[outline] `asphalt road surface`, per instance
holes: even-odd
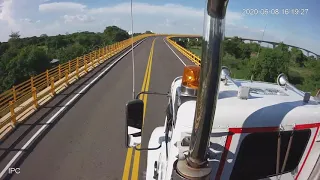
[[[147,152],[138,153],[125,147],[124,139],[125,135],[125,103],[132,98],[132,56],[131,51],[110,69],[110,65],[123,54],[119,53],[114,59],[104,63],[69,87],[40,109],[0,142],[0,169],[2,173],[0,179],[29,180],[102,180],[144,179],[147,162]],[[150,91],[167,93],[174,78],[182,75],[184,65],[193,63],[176,50],[168,43],[166,44],[163,36],[149,37],[134,49],[135,69],[135,92],[141,91],[153,41],[154,43],[148,87]],[[165,110],[168,99],[164,96],[158,96],[148,95],[146,113],[143,130],[142,147],[146,147],[153,129],[158,126],[163,126],[165,117]],[[20,168],[20,174],[9,174],[7,168]],[[42,127],[43,131],[34,138],[36,132]],[[47,123],[48,119],[53,121]]]

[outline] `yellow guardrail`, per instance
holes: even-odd
[[[193,53],[186,49],[181,46],[174,41],[169,38],[189,37],[199,37],[201,36],[187,35],[176,35],[172,36],[167,36],[167,38],[166,38],[168,42],[184,55],[197,65],[200,66],[201,62],[201,61],[200,57],[199,57]]]
[[[49,69],[42,73],[32,77],[26,81],[20,84],[14,86],[0,95],[0,137],[3,132],[7,130],[8,127],[14,127],[19,122],[19,118],[27,116],[24,113],[31,108],[37,109],[41,105],[41,101],[49,96],[52,97],[57,93],[62,86],[67,86],[99,65],[124,49],[130,46],[132,42],[131,38],[91,52],[75,59],[69,61],[54,68]],[[134,43],[142,39],[154,35],[152,34],[148,34],[144,35],[141,35],[134,37]]]

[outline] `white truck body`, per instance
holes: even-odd
[[[290,171],[277,176],[271,173],[267,179],[279,179],[283,180],[304,179],[308,179],[317,161],[320,151],[319,133],[320,119],[320,105],[312,96],[308,102],[303,102],[303,97],[293,89],[289,88],[286,89],[276,84],[243,80],[234,80],[234,82],[228,81],[226,85],[223,80],[220,84],[215,119],[211,133],[209,150],[212,152],[212,157],[208,158],[213,168],[210,179],[234,179],[232,175],[236,163],[240,157],[245,158],[246,150],[241,154],[239,153],[241,144],[247,136],[251,134],[261,135],[265,133],[293,132],[293,147],[303,146],[303,143],[299,145],[294,144],[295,137],[305,138],[304,150],[300,150],[301,155],[300,160],[289,160],[300,153],[293,151],[294,148],[289,148],[289,157],[286,165],[294,167]],[[191,136],[195,113],[196,103],[196,97],[188,97],[181,95],[181,77],[177,77],[173,82],[171,86],[171,94],[169,106],[172,110],[172,114],[167,116],[164,126],[156,128],[153,132],[150,139],[148,147],[151,148],[159,146],[159,142],[163,143],[160,149],[148,151],[147,170],[146,179],[170,180],[173,170],[173,165],[177,158],[184,158],[183,154],[189,150],[189,146],[181,146],[182,139],[187,136]],[[166,142],[158,139],[164,139],[168,116],[172,116],[173,125],[169,132],[168,152],[166,152]],[[263,168],[265,161],[261,161],[258,157],[268,156],[268,152],[254,152],[255,159],[247,160],[253,163],[255,163]],[[247,89],[250,88],[248,99],[242,99],[238,97],[241,88]],[[250,141],[246,142],[252,147],[267,145],[268,142],[254,141]],[[279,163],[274,165],[274,170],[278,166],[280,172],[285,159],[283,153],[279,161],[273,160]],[[299,135],[298,131],[305,131],[303,135]],[[275,152],[271,152],[272,155],[277,152],[277,148],[273,148]],[[288,144],[288,139],[283,142],[283,144]],[[240,170],[235,175],[239,176]],[[261,174],[265,173],[262,169]],[[295,165],[293,161],[298,162]]]

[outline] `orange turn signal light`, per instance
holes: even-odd
[[[183,85],[190,88],[194,89],[198,89],[199,85],[200,75],[200,66],[185,66],[184,69],[184,71],[182,79],[182,85]]]

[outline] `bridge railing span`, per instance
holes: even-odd
[[[198,37],[200,36],[188,35],[175,35],[173,36],[167,36],[167,41],[179,51],[193,62],[197,65],[200,66],[201,62],[200,64],[201,60],[200,57],[199,57],[193,53],[176,43],[175,41],[171,40],[171,38],[188,37]]]
[[[14,86],[10,89],[0,94],[0,138],[6,130],[7,132],[18,123],[22,121],[26,116],[30,115],[29,111],[35,110],[45,102],[70,84],[76,81],[80,77],[84,75],[99,65],[124,49],[130,46],[132,42],[131,39],[129,39],[98,49],[82,56],[59,65],[42,73],[32,77],[24,82]],[[150,34],[148,35],[141,35],[134,37],[134,43],[146,37],[154,35]]]

